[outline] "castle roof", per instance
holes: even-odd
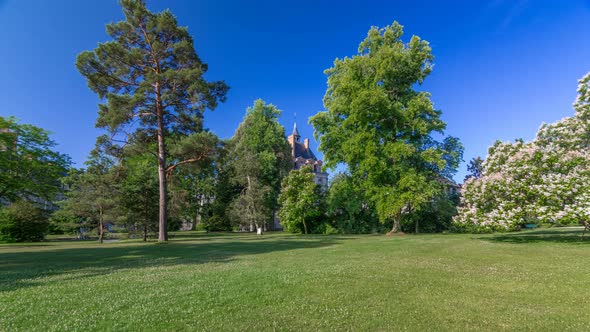
[[[304,159],[308,159],[317,160],[317,159],[313,153],[309,148],[306,149],[305,145],[301,143],[297,142],[293,142],[294,144],[294,158],[296,158],[300,157]]]
[[[295,137],[300,137],[300,135],[297,129],[296,123],[294,123],[292,135]]]

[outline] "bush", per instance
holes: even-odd
[[[335,228],[330,224],[326,222],[323,222],[318,224],[313,228],[311,233],[316,234],[321,234],[326,235],[337,234],[339,233],[338,229]]]
[[[49,222],[46,213],[30,202],[26,201],[19,201],[11,204],[9,207],[0,210],[0,235],[3,239],[20,242],[29,241],[42,241],[49,230]]]
[[[67,215],[60,213],[59,214],[59,210],[51,216],[48,230],[50,234],[72,234],[76,233],[79,229],[82,222],[80,218]]]
[[[231,223],[225,218],[222,216],[218,215],[214,215],[207,218],[200,224],[198,226],[203,225],[201,226],[204,230],[209,231],[231,231],[232,229]]]

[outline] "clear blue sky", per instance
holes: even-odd
[[[590,70],[590,0],[546,1],[521,0],[469,1],[324,1],[309,0],[289,1],[236,1],[148,0],[148,7],[156,12],[169,7],[181,24],[188,27],[195,40],[197,52],[209,65],[208,80],[226,80],[231,87],[227,102],[205,116],[207,126],[221,137],[230,137],[243,117],[245,109],[258,97],[283,109],[281,120],[289,132],[296,112],[301,135],[312,137],[313,130],[307,123],[308,117],[323,109],[322,100],[326,87],[326,78],[322,71],[330,66],[335,58],[353,55],[371,25],[384,26],[396,20],[406,27],[406,39],[415,33],[430,42],[436,59],[433,73],[421,88],[432,93],[436,107],[442,110],[448,134],[458,136],[465,145],[465,161],[477,155],[485,156],[488,146],[496,140],[531,139],[542,122],[551,122],[571,114],[578,79]],[[0,0],[0,115],[11,115],[51,131],[60,151],[69,154],[80,167],[101,131],[94,128],[98,101],[74,67],[75,56],[82,51],[92,49],[100,42],[108,40],[104,27],[106,23],[121,20],[122,15],[116,0],[87,1],[71,0]],[[456,179],[461,181],[465,173],[465,163]]]

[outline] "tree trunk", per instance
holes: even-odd
[[[99,209],[99,243],[103,243],[104,232],[103,221],[103,209],[101,206]]]
[[[156,106],[158,125],[157,131],[158,145],[158,165],[159,187],[159,233],[158,242],[164,242],[168,240],[167,223],[167,190],[166,167],[166,153],[164,137],[164,126],[163,111],[161,99],[160,87],[158,82],[156,82]]]
[[[397,233],[401,231],[400,218],[401,220],[401,214],[398,214],[394,217],[394,221],[393,226],[391,232],[392,233]]]
[[[582,236],[583,238],[587,230],[590,230],[590,223],[586,222],[585,220],[581,220],[581,224],[584,226],[584,230]]]
[[[145,219],[144,217],[143,232],[143,242],[147,242],[147,235],[148,225],[150,221],[150,218],[148,213],[149,205],[149,196],[147,190],[144,193],[144,213]]]
[[[308,231],[307,226],[305,221],[305,217],[303,215],[302,220],[304,228],[304,234],[308,234]]]

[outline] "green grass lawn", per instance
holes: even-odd
[[[579,229],[542,229],[528,232],[488,235],[412,235],[389,237],[380,235],[348,236],[301,236],[282,234],[215,234],[179,233],[167,244],[119,242],[100,245],[92,242],[57,241],[34,244],[0,244],[0,331],[132,330],[136,331],[231,330],[382,330],[533,330],[590,330],[590,236],[581,241]]]

